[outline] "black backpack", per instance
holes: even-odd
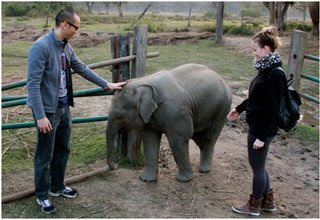
[[[279,114],[278,119],[278,127],[282,129],[287,132],[294,128],[298,121],[300,117],[300,107],[299,107],[302,103],[299,95],[297,91],[292,88],[291,85],[293,81],[293,78],[286,80],[287,85],[284,89],[284,94],[281,101]],[[283,69],[280,67],[276,67],[270,72],[272,72],[276,69],[280,70],[283,74],[285,77],[285,79],[287,79]]]

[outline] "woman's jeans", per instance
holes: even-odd
[[[247,142],[248,148],[248,153],[249,163],[251,167],[253,172],[252,191],[252,197],[256,199],[259,199],[263,197],[263,194],[265,194],[270,191],[270,186],[269,177],[267,172],[265,168],[266,160],[268,154],[269,146],[274,137],[267,137],[262,148],[258,149],[253,149],[253,145],[257,138],[253,135],[248,132],[248,138]]]
[[[46,116],[51,123],[52,127],[51,132],[45,134],[40,132],[37,128],[37,145],[34,160],[35,189],[35,193],[38,198],[46,199],[49,195],[49,190],[56,192],[57,191],[65,188],[64,181],[65,172],[68,159],[70,151],[70,147],[69,142],[70,142],[71,126],[71,116],[69,106],[64,106],[66,107],[58,108],[55,114],[50,113],[46,113]]]

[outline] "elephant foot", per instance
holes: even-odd
[[[177,180],[183,182],[187,182],[191,180],[192,180],[193,176],[193,172],[191,171],[179,171],[179,172],[176,177]]]
[[[153,172],[151,171],[147,171],[146,169],[141,172],[139,177],[140,179],[141,180],[145,182],[153,182],[157,181],[158,177],[157,172],[155,174],[154,170]]]
[[[211,169],[211,164],[204,164],[206,165],[201,164],[199,168],[199,172],[202,173],[208,173]]]

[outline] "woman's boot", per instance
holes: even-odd
[[[273,197],[274,191],[271,189],[268,193],[264,195],[262,201],[261,206],[261,210],[266,211],[273,212],[271,211],[276,211],[276,207],[274,201],[274,195]]]
[[[260,209],[262,201],[262,198],[258,199],[254,199],[251,195],[250,198],[247,204],[240,207],[236,207],[232,206],[232,210],[235,212],[242,214],[250,215],[255,216],[259,216],[260,214]]]

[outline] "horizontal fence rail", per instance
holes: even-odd
[[[314,56],[315,55],[304,54],[304,58],[307,59],[315,61],[319,61],[318,62],[320,61],[320,57]]]
[[[106,121],[108,120],[108,116],[98,116],[94,117],[88,117],[76,118],[72,118],[72,123],[76,124],[79,123],[97,122],[100,121]],[[13,129],[22,128],[26,128],[35,127],[35,122],[23,122],[19,123],[3,124],[2,125],[2,130]]]
[[[301,78],[302,78],[315,82],[319,84],[319,77],[317,77],[306,74],[301,73]],[[319,104],[319,99],[318,99],[315,97],[299,92],[299,95],[304,98],[308,100]],[[306,59],[319,62],[320,61],[320,57],[314,56],[315,55],[304,54],[304,59]]]
[[[113,95],[114,93],[114,91],[107,91],[102,88],[98,87],[96,88],[82,90],[78,90],[73,92],[73,96],[76,97],[94,96],[101,95]],[[27,100],[26,96],[25,96],[21,99],[20,99],[12,101],[3,102],[2,104],[2,108],[6,108],[16,106],[22,105],[26,104]]]
[[[114,65],[121,63],[125,63],[134,60],[136,57],[136,55],[132,55],[124,57],[123,57],[105,61],[100,62],[96,63],[90,64],[87,66],[91,69],[95,69],[107,66]],[[8,90],[14,88],[26,86],[27,80],[23,80],[21,81],[15,82],[2,85],[2,91]],[[158,52],[153,52],[151,53],[147,53],[146,58],[154,58],[159,56],[161,54]],[[72,73],[75,73],[73,70]]]

